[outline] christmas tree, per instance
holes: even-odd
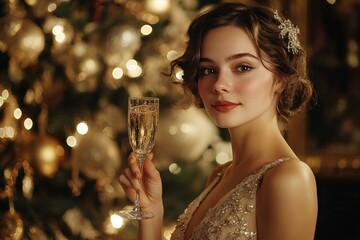
[[[51,0],[8,0],[0,3],[0,194],[0,239],[136,239],[136,222],[123,219],[115,213],[131,204],[120,187],[117,179],[127,164],[127,157],[131,150],[127,134],[127,97],[139,95],[156,96],[160,98],[160,118],[155,147],[155,161],[163,179],[165,212],[164,239],[167,239],[178,216],[203,187],[207,176],[214,165],[228,161],[231,157],[229,144],[224,136],[211,122],[204,113],[197,109],[180,110],[177,105],[183,98],[182,90],[162,73],[167,71],[170,61],[180,54],[184,47],[186,30],[195,13],[217,1],[165,0],[95,0],[91,1]],[[187,191],[178,191],[185,186]]]

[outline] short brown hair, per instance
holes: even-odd
[[[283,39],[279,37],[281,29],[278,27],[280,23],[274,17],[274,11],[268,7],[258,6],[249,6],[239,3],[227,3],[219,4],[207,11],[202,13],[196,17],[190,25],[187,34],[188,39],[186,43],[186,48],[183,55],[172,61],[170,74],[174,74],[176,68],[183,69],[183,78],[182,85],[187,96],[191,98],[196,107],[204,107],[199,95],[197,85],[199,74],[199,63],[201,46],[204,36],[212,29],[228,25],[232,25],[237,26],[245,30],[257,49],[257,52],[262,62],[266,62],[266,68],[278,76],[283,85],[283,90],[277,100],[277,112],[278,120],[285,123],[292,114],[302,109],[312,96],[313,88],[311,83],[307,75],[307,69],[306,54],[303,49],[299,49],[298,53],[293,53],[288,51],[287,44],[289,40],[286,35]]]

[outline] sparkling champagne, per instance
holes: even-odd
[[[158,112],[155,106],[147,105],[139,105],[141,106],[136,106],[129,109],[128,122],[128,133],[130,141],[131,146],[136,155],[139,156],[139,161],[143,161],[146,155],[150,153],[154,145],[155,141],[155,135],[158,123]]]
[[[140,171],[140,179],[143,171],[143,164],[146,157],[153,149],[155,142],[155,134],[157,129],[159,116],[159,98],[151,97],[129,97],[128,102],[128,131],[129,141],[137,160]],[[148,219],[154,217],[153,213],[149,211],[142,211],[140,204],[140,192],[136,191],[135,207],[131,210],[123,210],[119,212],[120,216],[130,219],[137,219],[135,220]]]

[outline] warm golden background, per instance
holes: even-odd
[[[0,239],[56,239],[136,239],[136,222],[121,219],[115,212],[130,204],[118,184],[117,177],[126,165],[126,157],[130,150],[126,126],[127,98],[131,95],[157,95],[161,101],[161,114],[155,150],[157,165],[163,177],[165,213],[164,239],[168,239],[177,217],[202,188],[212,168],[231,159],[227,132],[216,128],[203,112],[195,109],[182,110],[175,107],[182,99],[182,92],[160,73],[168,70],[169,62],[183,50],[187,26],[196,13],[220,1],[210,0],[0,0]],[[307,110],[292,120],[286,131],[286,138],[301,158],[310,165],[316,175],[320,209],[315,240],[360,239],[360,187],[360,67],[359,62],[360,24],[360,0],[248,0],[243,2],[266,4],[284,12],[301,30],[301,40],[309,55],[309,73],[318,95]]]

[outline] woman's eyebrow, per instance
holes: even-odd
[[[201,57],[199,61],[200,62],[212,62],[214,61],[208,58],[202,57]]]
[[[260,59],[256,56],[252,54],[248,53],[237,53],[239,54],[235,54],[230,56],[226,58],[226,61],[230,61],[241,58],[248,57],[253,58],[257,60],[258,60]],[[209,58],[203,57],[201,57],[199,61],[202,62],[212,62],[214,61]]]
[[[235,54],[231,56],[226,58],[227,61],[229,61],[245,57],[249,57],[253,58],[257,60],[259,59],[258,57],[250,53],[238,53],[240,54]]]

